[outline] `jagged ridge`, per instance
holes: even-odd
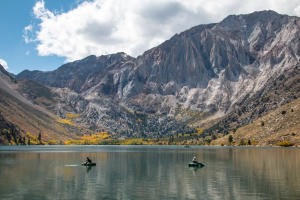
[[[232,111],[239,102],[244,102],[266,86],[267,81],[279,77],[285,70],[295,67],[300,57],[300,18],[279,14],[273,11],[262,11],[244,15],[235,15],[229,16],[219,23],[197,26],[175,36],[158,46],[147,51],[143,55],[133,58],[123,53],[97,57],[91,56],[79,61],[66,64],[53,72],[25,71],[19,74],[17,78],[28,78],[53,87],[66,87],[78,93],[68,109],[72,109],[77,112],[83,113],[82,122],[98,127],[104,127],[115,130],[120,129],[133,130],[128,124],[124,125],[122,117],[114,118],[115,113],[121,112],[120,116],[126,116],[127,110],[139,111],[144,114],[154,116],[155,120],[162,119],[162,121],[176,117],[177,110],[182,107],[202,113],[213,113],[216,117],[220,117]],[[63,102],[65,97],[70,100],[68,93],[63,95],[58,95]],[[55,110],[60,113],[64,113],[65,107],[61,106]],[[55,91],[61,93],[62,88]],[[150,130],[144,129],[148,134]],[[157,134],[151,131],[151,135]],[[171,133],[175,129],[170,129]]]

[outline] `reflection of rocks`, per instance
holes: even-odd
[[[5,195],[12,194],[18,199],[29,196],[33,199],[112,199],[220,199],[294,199],[300,195],[299,191],[300,183],[298,167],[300,163],[298,159],[299,149],[259,148],[251,148],[233,149],[229,148],[215,149],[188,149],[173,147],[140,147],[136,146],[126,147],[107,146],[98,148],[90,147],[81,147],[83,152],[75,152],[80,148],[68,147],[62,147],[55,151],[72,151],[70,152],[55,152],[27,153],[0,153],[0,176],[4,179],[0,179],[0,198],[5,200]],[[199,160],[205,163],[205,167],[195,171],[187,167],[187,163],[191,160],[195,153]],[[85,158],[89,156],[98,164],[89,171],[84,167],[80,166],[80,162]],[[79,164],[68,168],[67,164]],[[9,164],[3,161],[10,160]],[[94,152],[89,152],[92,148]]]

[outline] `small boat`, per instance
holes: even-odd
[[[96,166],[96,163],[82,163],[83,166]]]
[[[187,165],[190,167],[204,167],[205,165],[201,163],[197,162],[197,163],[192,162]]]

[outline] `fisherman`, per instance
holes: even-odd
[[[192,162],[194,163],[198,163],[196,156],[194,156]]]
[[[92,161],[88,156],[86,159],[86,164],[88,164],[92,163]]]

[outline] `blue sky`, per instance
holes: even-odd
[[[65,63],[83,58],[92,54],[97,56],[119,52],[124,52],[132,56],[137,56],[168,39],[172,36],[196,25],[217,22],[231,14],[243,14],[261,10],[273,10],[279,13],[284,14],[300,16],[300,0],[294,0],[252,0],[245,3],[239,0],[165,0],[40,0],[0,0],[0,7],[0,63],[6,62],[8,66],[8,71],[16,74],[26,69],[47,71],[55,69]]]
[[[30,23],[38,22],[38,20],[34,19],[32,9],[37,1],[35,0],[1,0],[0,5],[0,25],[1,29],[0,38],[0,57],[6,61],[8,65],[8,71],[14,73],[18,73],[24,69],[28,69],[51,70],[55,69],[59,66],[64,62],[64,58],[56,56],[38,56],[35,43],[26,44],[23,37],[23,32],[24,28]],[[68,10],[75,6],[75,0],[52,0],[45,2],[46,6],[54,10]]]

